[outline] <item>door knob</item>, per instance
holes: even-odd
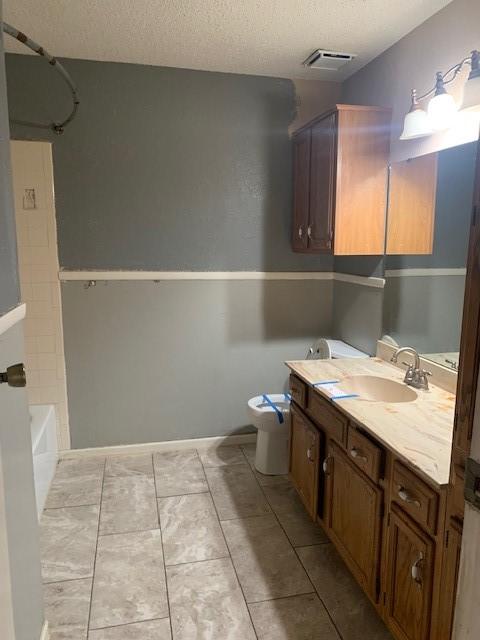
[[[18,363],[7,368],[5,372],[0,372],[0,383],[6,383],[10,386],[15,387],[26,387],[26,379],[25,368],[23,363]]]

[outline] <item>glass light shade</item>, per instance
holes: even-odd
[[[427,112],[431,127],[435,130],[441,130],[446,129],[454,123],[458,109],[454,99],[449,93],[440,93],[432,98],[429,103]]]
[[[480,110],[480,75],[475,76],[468,79],[465,85],[463,99],[461,109],[462,111],[473,110]]]
[[[418,138],[430,135],[433,131],[427,113],[419,107],[413,109],[405,115],[403,132],[400,137],[400,140],[406,140]]]

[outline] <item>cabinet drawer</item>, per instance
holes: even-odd
[[[351,425],[349,425],[348,430],[347,449],[350,460],[357,466],[377,484],[380,477],[381,466],[383,453],[382,449]]]
[[[303,408],[305,408],[306,402],[306,384],[297,377],[293,375],[290,375],[290,393],[293,399],[297,404]]]
[[[348,421],[344,416],[331,407],[328,401],[324,399],[314,390],[310,390],[307,397],[307,410],[310,415],[325,431],[328,436],[345,446],[346,442],[347,427]]]
[[[396,461],[394,466],[392,490],[392,501],[396,502],[406,512],[418,523],[423,526],[432,533],[436,533],[437,523],[438,503],[439,497],[437,493],[413,473]]]

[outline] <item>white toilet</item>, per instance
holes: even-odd
[[[288,473],[289,459],[288,461],[289,447],[290,419],[290,396],[286,394],[265,394],[253,398],[248,401],[248,409],[251,421],[258,431],[256,449],[255,466],[257,470],[266,475],[282,475]]]
[[[266,475],[282,475],[288,473],[289,461],[290,405],[290,396],[286,394],[264,394],[253,398],[248,401],[248,409],[251,422],[258,430],[255,463],[256,469]],[[369,358],[369,355],[342,341],[320,338],[312,346],[308,351],[306,359]]]

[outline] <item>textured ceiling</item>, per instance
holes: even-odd
[[[34,39],[54,55],[68,57],[282,77],[319,79],[340,81],[364,65],[429,17],[448,4],[449,0],[148,0],[4,0],[4,19]],[[316,47],[358,53],[358,58],[337,73],[304,69],[301,63]],[[24,53],[29,51],[6,36],[6,50]]]

